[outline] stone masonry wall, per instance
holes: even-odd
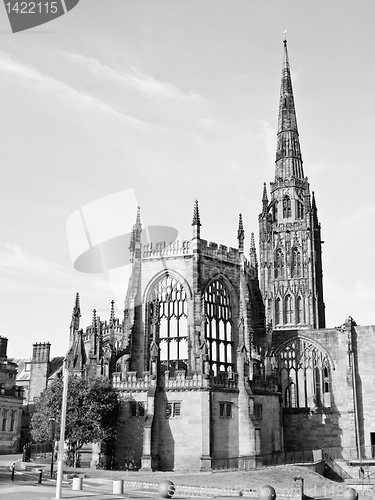
[[[257,394],[254,398],[254,405],[261,405],[261,418],[256,419],[256,424],[260,425],[261,447],[261,454],[270,454],[274,451],[280,451],[282,447],[282,431],[281,427],[282,419],[280,404],[279,399],[279,395],[261,395]],[[259,416],[259,410],[256,410],[255,417]]]
[[[305,330],[284,332],[274,332],[274,343],[275,347],[286,339],[295,337],[297,335],[307,337],[317,344],[322,350],[328,352],[331,364],[330,373],[330,402],[319,408],[284,410],[284,429],[285,451],[332,447],[344,449],[355,448],[356,444],[355,419],[353,393],[353,381],[348,349],[350,333],[344,328],[340,329],[334,329]]]
[[[239,448],[238,444],[239,440],[238,429],[238,392],[216,391],[212,393],[212,415],[213,419],[212,426],[212,458],[216,459],[236,457],[239,455]],[[221,417],[219,411],[219,402],[227,402],[232,404],[232,417]]]
[[[181,470],[185,469],[194,470],[199,470],[200,466],[200,460],[204,452],[204,442],[205,438],[208,434],[209,419],[208,402],[209,395],[208,391],[160,391],[158,398],[158,403],[155,417],[158,419],[158,443],[159,467],[163,470]],[[174,415],[172,410],[172,414],[168,417],[166,413],[166,407],[167,403],[175,404],[180,402],[180,415]]]
[[[375,340],[375,326],[358,326],[354,327],[353,338],[353,347],[356,347],[356,356],[355,358],[358,410],[362,455],[372,456],[372,450],[370,450],[371,442],[371,433],[374,433],[373,439],[375,439],[375,366],[374,360]]]
[[[116,468],[129,470],[136,469],[138,470],[141,466],[143,431],[146,416],[131,416],[130,403],[132,401],[140,402],[146,406],[147,398],[147,391],[127,392],[123,391],[121,395],[122,399],[122,406],[119,419],[120,424],[119,433],[116,439],[115,448],[115,464]]]

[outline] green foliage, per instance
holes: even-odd
[[[70,376],[69,380],[66,418],[65,439],[68,448],[67,457],[69,465],[77,465],[78,452],[83,445],[94,442],[106,443],[114,439],[117,431],[117,425],[120,403],[117,392],[111,385],[110,381],[98,377],[94,377],[88,380]],[[63,383],[62,379],[56,379],[41,395],[35,402],[35,410],[31,422],[31,432],[34,442],[46,442],[51,439],[49,435],[50,419],[55,418],[57,423],[56,430],[56,440],[60,432]]]

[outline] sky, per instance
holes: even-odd
[[[304,170],[315,193],[323,240],[324,293],[327,328],[341,325],[350,314],[359,325],[375,324],[374,231],[375,207],[374,122],[375,110],[375,2],[273,0],[83,0],[67,14],[47,24],[13,35],[5,11],[0,9],[0,335],[8,338],[8,357],[29,357],[34,342],[51,342],[51,356],[64,355],[68,347],[69,325],[76,292],[80,293],[82,314],[81,327],[89,325],[94,307],[102,319],[108,319],[113,292],[107,273],[82,273],[73,268],[66,227],[69,217],[89,204],[124,190],[132,190],[142,211],[142,219],[145,225],[166,225],[177,229],[181,239],[190,239],[194,199],[199,199],[202,238],[236,248],[239,212],[243,214],[247,253],[252,231],[257,239],[263,184],[274,181],[278,104],[283,54],[283,33],[286,29]],[[122,312],[123,303],[115,306]]]

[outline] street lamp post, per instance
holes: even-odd
[[[53,475],[53,464],[54,456],[55,444],[56,424],[56,419],[54,418],[50,418],[49,421],[49,436],[52,443],[51,461],[51,465],[50,476],[52,479]]]
[[[64,360],[63,369],[64,376],[63,381],[63,396],[62,400],[61,421],[60,433],[59,450],[59,456],[57,473],[56,490],[56,499],[62,499],[62,490],[63,468],[64,450],[65,432],[66,416],[67,402],[68,386],[69,372],[67,366],[66,367],[67,359]]]

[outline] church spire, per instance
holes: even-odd
[[[295,107],[287,45],[287,41],[284,37],[284,57],[281,82],[278,123],[277,141],[276,164],[275,181],[278,182],[294,178],[303,180],[304,176],[302,158],[300,147]]]

